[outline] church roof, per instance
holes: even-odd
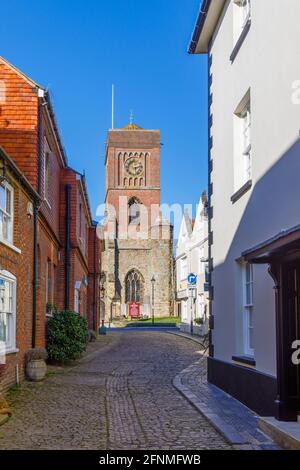
[[[141,130],[143,129],[139,126],[135,124],[131,123],[127,124],[127,125],[123,127],[123,130]]]

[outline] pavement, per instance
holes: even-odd
[[[248,408],[232,397],[213,385],[207,382],[207,354],[202,350],[200,359],[183,370],[174,378],[173,383],[176,388],[213,425],[235,449],[240,450],[280,450],[281,448],[266,434],[260,428],[260,418]],[[198,343],[201,339],[189,335],[189,339]],[[178,334],[176,335],[186,337],[186,334]]]
[[[140,331],[112,332],[90,345],[84,358],[72,367],[61,369],[50,368],[47,378],[41,383],[25,382],[19,391],[7,396],[12,406],[13,415],[10,420],[0,428],[0,449],[47,449],[132,450],[183,450],[232,449],[233,447],[215,427],[173,385],[173,381],[181,371],[186,370],[201,358],[199,343],[162,331]]]

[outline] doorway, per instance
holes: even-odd
[[[293,344],[296,340],[300,341],[300,260],[282,264],[282,307],[283,311],[282,320],[283,336],[285,340],[284,357],[285,355],[286,373],[285,377],[286,387],[286,398],[288,407],[295,412],[295,420],[300,411],[300,365],[292,362],[292,356],[294,351]]]

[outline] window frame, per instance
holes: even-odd
[[[52,263],[50,259],[48,257],[46,264],[46,307],[48,304],[52,304],[53,300],[52,283]]]
[[[254,329],[253,324],[254,304],[253,300],[254,284],[253,269],[253,265],[249,263],[245,263],[243,266],[243,344],[244,354],[249,357],[254,358],[255,354],[255,350],[253,346],[251,348],[251,330],[252,332],[252,342],[253,340],[253,333]]]
[[[11,331],[11,336],[8,341],[5,341],[5,352],[8,353],[16,350],[16,313],[17,291],[17,280],[16,276],[9,272],[5,270],[0,270],[0,278],[9,283],[12,287],[12,294],[11,301],[12,303],[11,312],[7,312],[5,313],[11,315],[11,318],[9,319],[10,327],[7,331]]]
[[[3,237],[3,225],[1,226],[2,230],[0,232],[0,241],[6,243],[13,245],[14,231],[14,188],[6,181],[2,182],[0,186],[4,188],[5,192],[5,204],[7,204],[7,192],[11,193],[10,194],[10,213],[0,207],[0,212],[6,217],[10,220],[10,224],[8,224],[8,237],[6,238]]]
[[[44,194],[44,199],[48,204],[50,206],[49,198],[50,192],[50,162],[51,150],[46,135],[44,138],[44,182],[43,186]]]
[[[185,255],[180,258],[180,281],[185,281],[187,280],[188,272],[188,257],[189,256]],[[184,261],[186,263],[185,266],[185,272],[183,272],[183,265]]]
[[[236,197],[240,191],[242,196],[252,185],[253,164],[252,151],[252,117],[251,94],[251,90],[250,87],[235,110],[233,115],[234,123],[234,152],[233,156],[234,160],[234,194],[231,199],[235,203]]]

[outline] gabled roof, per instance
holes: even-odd
[[[67,158],[65,150],[63,146],[58,126],[51,100],[49,91],[44,88],[37,83],[4,58],[0,56],[0,62],[4,63],[7,66],[12,70],[27,83],[35,90],[41,90],[41,94],[40,97],[44,99],[47,105],[54,130],[57,140],[62,160],[67,167]]]
[[[194,234],[200,230],[203,229],[204,225],[203,224],[205,220],[207,220],[206,214],[205,211],[207,203],[206,198],[206,192],[204,191],[201,196],[199,203],[197,207],[197,211],[196,216],[193,227],[193,234]]]
[[[178,240],[178,245],[179,245],[188,238],[192,235],[193,229],[192,225],[192,221],[189,214],[188,209],[185,209],[184,212],[181,223]]]
[[[40,89],[45,91],[45,88],[44,88],[21,71],[19,69],[4,58],[1,55],[0,58],[0,62],[2,62],[14,71],[31,86],[34,88],[40,88]]]
[[[192,37],[189,47],[188,52],[191,54],[199,54],[208,53],[209,43],[213,35],[218,22],[221,15],[226,2],[226,0],[202,0],[199,13]]]

